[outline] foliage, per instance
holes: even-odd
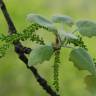
[[[52,47],[52,45],[41,45],[37,48],[33,49],[31,53],[29,58],[28,65],[31,66],[35,64],[41,63],[45,61],[46,59],[47,61],[50,60],[51,57],[54,51]]]
[[[32,24],[21,32],[15,34],[10,36],[6,36],[2,34],[0,34],[0,40],[4,42],[6,44],[4,45],[0,48],[0,57],[3,57],[5,53],[5,52],[9,47],[9,45],[16,41],[19,40],[24,41],[28,39],[30,40],[28,41],[36,41],[36,43],[40,44],[39,47],[36,48],[32,50],[29,56],[29,60],[28,63],[29,67],[34,65],[36,64],[43,63],[46,59],[48,62],[53,54],[55,55],[54,66],[53,65],[54,71],[54,81],[53,85],[54,85],[57,92],[59,91],[59,74],[60,58],[60,54],[63,54],[61,53],[60,52],[61,48],[71,48],[71,52],[69,57],[69,61],[73,62],[74,66],[81,70],[88,70],[92,75],[89,77],[85,77],[88,78],[88,82],[86,82],[88,89],[92,89],[89,91],[94,91],[94,88],[90,88],[90,87],[94,87],[93,85],[93,81],[96,81],[96,72],[95,63],[91,56],[88,52],[88,50],[85,44],[84,45],[83,36],[90,37],[92,37],[96,35],[96,26],[95,22],[83,20],[78,21],[77,20],[76,25],[73,21],[71,17],[67,16],[54,16],[52,17],[52,21],[50,21],[41,16],[37,14],[29,14],[27,18]],[[56,38],[55,43],[54,42],[50,42],[49,41],[50,45],[46,44],[45,43],[43,39],[38,35],[37,35],[35,31],[39,30],[41,28],[48,31],[49,32],[51,31]],[[75,33],[71,32],[67,32],[63,29],[62,28],[58,29],[56,28],[55,23],[59,23],[64,25],[64,23],[68,25],[66,26],[72,27],[74,24],[77,28],[77,30]],[[76,30],[75,28],[74,30]],[[8,45],[6,45],[7,43]]]
[[[71,17],[69,16],[57,15],[55,16],[53,16],[52,19],[53,22],[58,23],[67,24],[68,26],[72,26],[74,23]]]
[[[78,32],[79,31],[81,35],[85,36],[90,37],[96,36],[96,22],[94,22],[87,20],[79,20],[79,22],[78,20],[76,24],[78,28]]]
[[[72,61],[77,68],[81,70],[89,70],[87,71],[91,72],[91,74],[95,75],[96,73],[95,65],[92,58],[91,57],[88,53],[87,51],[82,48],[75,48],[77,49],[73,49],[70,54],[70,61]]]

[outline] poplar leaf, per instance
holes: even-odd
[[[27,16],[27,20],[33,23],[35,23],[45,27],[49,29],[50,31],[57,32],[57,30],[55,28],[53,23],[45,18],[37,14],[30,14]]]
[[[94,22],[87,20],[80,20],[78,21],[77,21],[76,25],[78,28],[79,33],[83,36],[90,37],[96,36],[96,22]]]
[[[41,45],[35,49],[34,48],[30,54],[28,62],[28,65],[31,66],[35,64],[38,64],[43,62],[47,60],[51,60],[50,59],[54,51],[52,45]]]
[[[61,39],[62,43],[63,43],[65,39],[70,41],[71,40],[77,40],[79,38],[70,32],[66,32],[62,30],[59,30],[58,33]]]
[[[69,16],[57,15],[52,17],[52,21],[56,23],[63,23],[69,25],[67,26],[72,26],[74,24],[72,18]]]
[[[74,49],[71,51],[69,60],[73,62],[76,67],[80,70],[87,70],[93,74],[96,74],[95,64],[94,64],[93,60],[86,50],[82,48],[77,48],[75,49]]]

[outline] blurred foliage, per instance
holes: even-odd
[[[45,16],[51,18],[52,15],[61,14],[72,16],[74,19],[75,20],[83,18],[85,19],[95,20],[96,18],[96,0],[4,0],[10,14],[19,33],[19,31],[21,32],[28,24],[27,20],[26,22],[26,17],[28,13],[37,13]],[[42,89],[36,81],[34,77],[29,70],[28,71],[26,67],[19,59],[15,52],[14,54],[14,49],[12,45],[11,49],[9,49],[6,56],[0,60],[0,96],[48,96],[44,90],[42,90]],[[80,71],[74,67],[74,65],[70,62],[67,60],[70,50],[71,49],[62,49],[61,54],[62,52],[61,56],[60,75],[60,90],[61,96],[93,96],[86,90],[86,86],[84,82],[84,77],[89,74],[87,71]],[[46,79],[51,86],[53,82],[53,76],[52,71],[53,73],[52,65],[53,67],[53,61],[54,57],[49,61],[51,62],[44,62],[44,64],[38,65],[36,65],[41,75],[46,78]],[[96,40],[96,38],[88,39],[84,38],[82,39],[86,40],[85,44],[87,45],[89,49],[89,53],[94,57],[96,57],[96,48],[94,47]],[[1,10],[0,12],[0,32],[6,34],[7,34],[8,28],[5,20],[3,16]],[[46,40],[46,42],[51,41],[49,40],[53,41],[52,37],[54,36],[50,33],[38,33],[41,34]],[[29,42],[27,41],[23,43],[27,45],[28,46],[34,46]]]

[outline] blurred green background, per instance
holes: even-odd
[[[19,32],[23,30],[28,24],[28,23],[26,20],[26,15],[29,13],[37,13],[49,18],[50,19],[52,15],[58,14],[62,14],[72,16],[74,20],[75,21],[79,19],[84,19],[84,18],[92,20],[96,20],[96,0],[4,0],[5,3],[11,16],[18,31]],[[11,49],[9,49],[6,56],[1,59],[0,60],[0,96],[49,96],[39,85],[32,74],[26,67],[18,58],[17,54],[15,53],[14,52],[14,48],[12,45]],[[87,71],[80,71],[74,67],[74,65],[70,62],[68,62],[68,60],[70,49],[62,49],[61,52],[62,53],[61,55],[60,74],[60,92],[61,96],[93,96],[91,93],[86,90],[86,86],[84,82],[84,77],[89,74]],[[53,72],[52,68],[53,64],[53,58],[49,61],[51,62],[46,62],[43,64],[37,65],[35,66],[43,77],[46,78],[46,79],[51,86],[53,82]],[[85,38],[84,37],[85,43],[89,49],[89,53],[93,56],[91,57],[96,57],[96,48],[95,46],[96,38],[91,38],[90,40]],[[3,16],[1,10],[0,12],[0,32],[6,34],[7,34],[8,28],[5,20]],[[52,38],[51,34],[50,34],[47,33],[42,35],[46,35],[45,39],[50,41]],[[26,43],[23,43],[28,45],[26,46],[30,46],[31,43],[24,42]],[[50,35],[50,39],[49,37]]]

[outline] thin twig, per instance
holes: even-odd
[[[27,68],[31,70],[31,71],[35,77],[37,81],[43,88],[49,95],[50,93],[50,96],[59,96],[47,83],[47,81],[43,78],[41,77],[37,70],[34,66],[29,67],[28,64],[28,60],[26,56],[25,55],[26,52],[24,50],[26,49],[28,52],[29,54],[31,50],[30,48],[27,48],[23,46],[22,45],[19,41],[15,41],[17,42],[13,42],[15,49],[16,53],[18,54],[20,59],[26,64]],[[0,0],[0,6],[4,16],[8,25],[9,29],[9,33],[10,35],[16,33],[17,31],[14,25],[14,24],[11,19],[5,5],[3,1],[4,0]]]

